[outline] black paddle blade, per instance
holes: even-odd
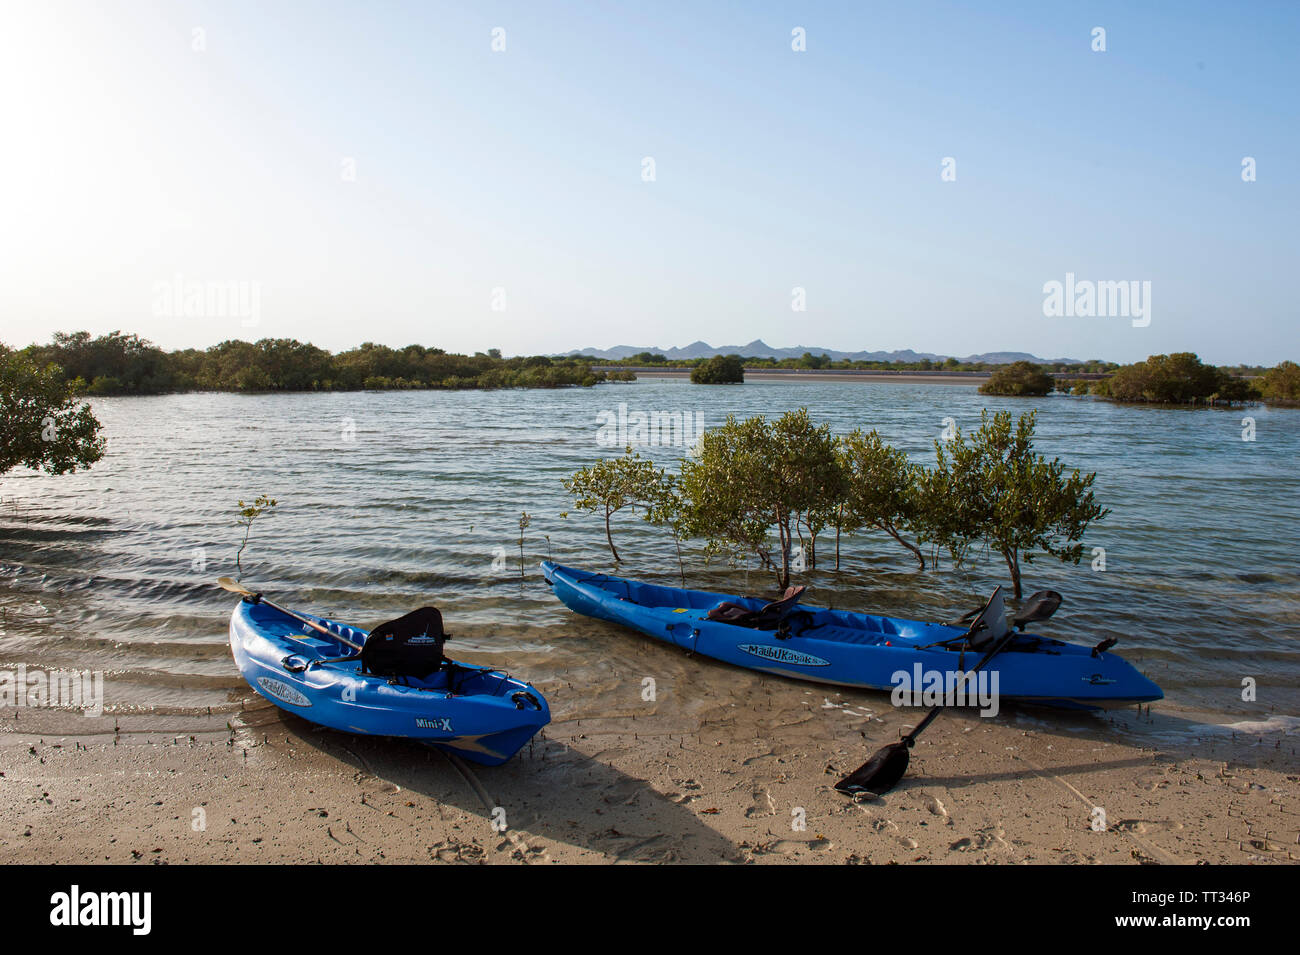
[[[879,795],[889,792],[905,774],[909,763],[910,740],[901,740],[882,748],[857,770],[835,784],[834,788],[841,793],[852,795],[864,792],[869,792]]]

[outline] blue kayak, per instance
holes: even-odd
[[[790,678],[890,692],[900,683],[897,673],[958,675],[973,666],[980,656],[961,644],[967,628],[935,623],[794,605],[784,629],[758,629],[710,619],[708,614],[725,603],[760,611],[765,602],[751,598],[663,586],[569,568],[547,561],[541,568],[556,597],[575,612],[627,626],[669,644],[734,665]],[[1115,653],[1020,632],[984,669],[997,673],[1000,698],[1074,709],[1100,709],[1162,699],[1161,689]]]
[[[362,673],[359,653],[341,640],[336,642],[265,603],[241,600],[231,616],[230,646],[240,672],[252,688],[278,707],[318,724],[350,733],[410,738],[483,765],[504,763],[550,721],[549,706],[539,690],[500,671],[453,662],[424,678],[407,677],[398,680]],[[353,643],[364,645],[368,632],[308,614],[303,615]]]

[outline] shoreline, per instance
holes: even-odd
[[[855,802],[831,790],[834,781],[919,718],[918,710],[892,711],[886,694],[838,693],[833,688],[737,673],[694,719],[663,703],[639,711],[586,712],[582,698],[555,680],[544,689],[558,701],[556,720],[504,767],[460,769],[444,755],[408,742],[326,731],[257,699],[234,715],[85,717],[52,711],[9,711],[0,722],[0,844],[11,862],[124,864],[275,863],[901,863],[1110,864],[1285,863],[1297,861],[1295,816],[1281,806],[1300,769],[1291,728],[1256,733],[1199,726],[1157,713],[1151,718],[1126,710],[1080,721],[1025,709],[988,721],[966,713],[947,713],[917,743],[908,777],[889,795]],[[504,811],[506,832],[492,828],[496,809]],[[1105,827],[1094,831],[1095,806],[1105,810]]]

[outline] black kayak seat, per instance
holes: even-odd
[[[733,601],[722,601],[707,612],[706,619],[759,630],[774,630],[779,628],[784,620],[794,609],[800,597],[807,590],[806,586],[789,586],[779,599],[765,604],[762,608],[755,610]]]
[[[440,611],[433,607],[423,607],[394,620],[383,623],[372,629],[363,646],[361,653],[362,671],[379,676],[425,678],[441,669],[446,662],[443,650],[447,636]]]
[[[1012,619],[1012,625],[1022,632],[1028,624],[1049,619],[1061,605],[1063,598],[1060,593],[1051,590],[1037,591],[1025,601],[1019,611]]]

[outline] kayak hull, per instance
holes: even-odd
[[[795,606],[806,626],[789,636],[705,619],[708,610],[725,600],[759,609],[762,600],[662,586],[569,568],[547,561],[541,568],[556,597],[575,612],[628,627],[676,647],[749,669],[795,679],[890,692],[905,681],[918,690],[937,679],[947,688],[979,659],[978,655],[931,645],[963,635],[964,628],[911,620]],[[986,665],[987,684],[1000,699],[1071,709],[1093,710],[1154,701],[1163,698],[1161,689],[1120,656],[1031,634],[1018,634],[1010,646]]]
[[[359,660],[335,662],[332,658],[355,653],[345,643],[329,639],[296,620],[263,604],[242,600],[232,614],[230,626],[231,652],[241,673],[252,689],[275,705],[319,725],[354,734],[409,738],[486,766],[504,763],[550,721],[549,707],[543,695],[532,686],[496,670],[457,663],[450,673],[443,672],[405,684],[361,673]],[[355,643],[363,644],[368,632],[319,617],[302,614]]]

